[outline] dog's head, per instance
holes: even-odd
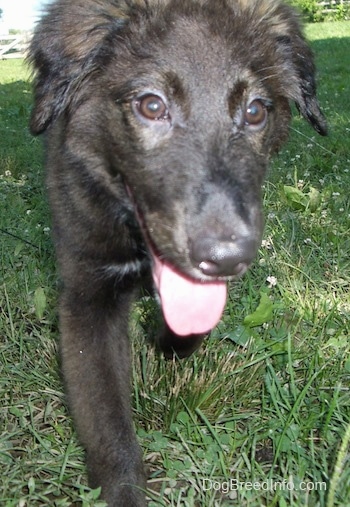
[[[270,155],[278,150],[287,137],[291,102],[295,102],[300,112],[321,135],[326,134],[326,123],[316,100],[315,73],[312,54],[301,32],[297,15],[291,8],[273,0],[58,0],[52,5],[38,27],[31,45],[30,58],[36,70],[35,103],[31,123],[32,131],[37,134],[56,127],[57,121],[70,136],[70,146],[85,146],[83,152],[93,161],[98,184],[119,185],[123,182],[124,193],[121,198],[127,210],[137,217],[153,260],[154,278],[163,300],[163,312],[179,315],[178,298],[184,306],[193,306],[191,298],[197,300],[202,312],[202,325],[197,330],[176,322],[172,326],[178,334],[204,331],[214,326],[225,299],[225,280],[243,274],[252,261],[260,244],[263,224],[261,209],[261,187]],[[207,320],[202,309],[211,306]],[[169,311],[168,299],[173,305]]]

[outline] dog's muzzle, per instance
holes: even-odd
[[[254,239],[243,237],[232,240],[219,240],[215,238],[205,237],[192,241],[190,252],[191,259],[194,265],[206,276],[219,277],[241,276],[245,273],[255,256],[257,247],[256,241]]]

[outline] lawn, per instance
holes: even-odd
[[[134,353],[134,404],[135,422],[149,471],[150,507],[172,506],[327,507],[350,505],[350,196],[350,85],[349,74],[350,21],[306,26],[317,58],[320,101],[330,124],[330,136],[321,139],[295,114],[289,142],[273,162],[265,188],[266,227],[262,246],[255,264],[242,281],[232,284],[224,317],[200,351],[183,362],[165,362],[144,341],[145,330],[153,321],[154,304],[146,300],[136,306],[130,328]],[[0,418],[0,505],[5,507],[68,506],[104,506],[87,486],[83,452],[78,443],[66,408],[56,351],[58,335],[57,310],[58,283],[50,234],[50,221],[43,180],[43,159],[41,141],[30,136],[27,126],[31,103],[30,76],[22,61],[0,61]]]

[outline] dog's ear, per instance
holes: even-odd
[[[29,48],[28,60],[34,71],[34,106],[31,117],[30,127],[33,134],[40,134],[48,127],[52,120],[64,110],[73,95],[71,91],[78,87],[82,80],[94,71],[96,59],[101,50],[105,38],[110,32],[123,26],[127,17],[127,4],[123,1],[108,2],[104,0],[58,0],[49,5],[45,14],[37,26]]]
[[[320,108],[316,95],[316,90],[315,69],[313,52],[304,38],[299,21],[299,16],[291,7],[280,4],[275,13],[275,24],[274,28],[277,32],[276,40],[279,54],[282,55],[285,72],[285,83],[284,87],[288,90],[289,98],[293,100],[303,117],[308,120],[314,129],[321,135],[327,135],[327,122]]]
[[[327,135],[327,124],[326,119],[319,106],[316,96],[316,88],[314,71],[304,58],[301,52],[295,55],[295,64],[299,74],[299,78],[301,95],[300,99],[295,102],[298,109],[305,119],[306,118],[312,126],[319,134],[324,136]]]
[[[320,108],[316,95],[315,69],[312,51],[302,37],[296,36],[289,43],[292,47],[292,53],[291,57],[298,86],[297,91],[292,98],[295,102],[297,108],[305,119],[307,119],[314,129],[321,135],[327,135],[327,122]],[[279,41],[280,44],[286,44],[286,38],[283,42]]]

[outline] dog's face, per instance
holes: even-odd
[[[72,411],[82,443],[86,449],[90,486],[102,488],[102,495],[109,505],[144,507],[146,503],[144,471],[131,420],[130,399],[130,367],[127,323],[135,287],[152,272],[166,322],[157,344],[168,357],[189,355],[219,320],[226,300],[226,281],[244,273],[254,257],[262,236],[261,189],[270,155],[277,151],[287,136],[290,117],[289,101],[294,101],[304,117],[323,135],[327,129],[316,99],[312,55],[303,38],[295,11],[276,0],[53,0],[39,24],[30,47],[30,59],[36,71],[34,108],[30,127],[35,135],[47,130],[46,142],[48,185],[57,255],[63,284],[60,309],[62,368]]]
[[[290,117],[289,101],[295,101],[301,112],[320,133],[325,133],[325,123],[315,97],[314,71],[311,52],[302,38],[296,17],[290,9],[268,0],[250,3],[243,0],[218,1],[216,7],[203,0],[196,2],[144,1],[109,4],[110,19],[105,16],[97,22],[98,2],[78,2],[72,7],[74,22],[58,11],[56,15],[62,31],[70,35],[62,40],[51,38],[62,61],[53,58],[50,50],[35,61],[39,70],[36,109],[33,114],[32,129],[38,133],[59,116],[69,134],[69,145],[81,149],[96,161],[96,175],[105,180],[129,213],[138,221],[153,262],[155,282],[160,292],[166,294],[168,285],[185,284],[187,292],[199,287],[207,304],[223,297],[222,282],[244,273],[253,259],[260,244],[263,224],[260,192],[270,155],[277,151],[287,136]],[[44,71],[50,64],[55,68],[50,81]],[[119,193],[121,182],[125,193]]]

